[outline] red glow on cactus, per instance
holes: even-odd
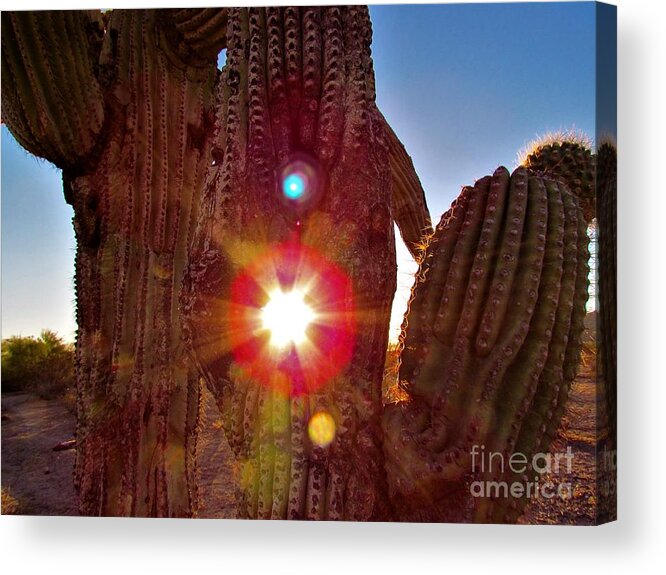
[[[297,242],[288,242],[268,249],[238,274],[232,286],[230,313],[231,341],[234,360],[247,377],[292,396],[306,394],[322,387],[346,367],[352,356],[356,325],[351,282],[343,271],[314,250]]]

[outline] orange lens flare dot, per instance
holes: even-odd
[[[308,434],[312,443],[322,448],[327,447],[335,439],[336,427],[335,422],[332,416],[326,412],[318,412],[311,417],[308,426]]]

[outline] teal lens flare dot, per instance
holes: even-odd
[[[299,174],[290,174],[283,180],[283,193],[287,198],[295,200],[300,198],[305,193],[305,182],[303,177]]]

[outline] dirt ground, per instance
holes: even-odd
[[[551,524],[594,525],[598,519],[597,513],[608,512],[609,499],[603,499],[598,492],[597,473],[602,473],[597,467],[597,457],[611,441],[608,437],[609,427],[602,388],[596,384],[596,355],[584,351],[578,376],[571,387],[565,413],[558,432],[558,436],[550,448],[550,453],[566,453],[569,447],[574,455],[570,473],[565,469],[556,474],[545,474],[539,478],[541,482],[550,481],[554,484],[567,483],[571,485],[572,497],[568,499],[555,498],[551,499],[535,498],[529,504],[519,522],[530,524]],[[584,349],[595,349],[596,312],[587,313],[583,337]]]
[[[562,483],[571,485],[573,498],[565,499],[557,497],[550,499],[538,498],[532,499],[519,523],[536,524],[562,524],[591,525],[595,523],[596,502],[597,498],[595,477],[597,429],[595,380],[588,373],[578,377],[572,386],[565,414],[556,439],[550,447],[550,453],[566,453],[569,446],[573,455],[571,473],[563,465],[559,473],[545,474],[540,478],[540,482],[551,481],[555,486]]]
[[[54,452],[53,448],[56,444],[72,438],[75,427],[75,416],[58,400],[44,400],[30,394],[19,393],[2,395],[2,487],[18,501],[20,514],[63,515],[77,515],[76,497],[72,481],[75,450]],[[569,445],[574,453],[571,473],[561,473],[556,476],[543,476],[540,481],[567,482],[573,486],[573,498],[566,500],[537,498],[529,504],[519,523],[592,524],[595,520],[595,451],[598,434],[595,401],[595,382],[588,369],[574,382],[558,437],[550,452],[565,452]],[[199,472],[199,518],[233,518],[235,514],[234,481],[229,479],[235,472],[232,454],[224,438],[217,409],[210,394],[205,393],[198,466]]]
[[[63,403],[55,400],[44,400],[31,393],[2,394],[2,438],[1,442],[2,488],[18,501],[18,512],[22,514],[61,515],[77,515],[76,496],[72,480],[75,450],[53,451],[55,445],[73,437],[75,422],[74,416]]]
[[[75,415],[59,400],[45,400],[28,393],[2,394],[1,482],[3,491],[18,501],[17,513],[31,515],[78,515],[76,495],[73,483],[74,450],[52,451],[56,444],[73,438],[75,429]],[[234,481],[228,480],[234,473],[233,456],[220,428],[218,412],[211,395],[206,393],[204,397],[204,410],[201,421],[202,431],[199,442],[199,518],[235,518]]]

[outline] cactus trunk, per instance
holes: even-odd
[[[374,77],[369,52],[371,30],[366,7],[234,9],[229,14],[227,62],[221,84],[222,120],[216,142],[217,162],[208,185],[193,244],[183,305],[187,315],[188,343],[223,413],[227,435],[239,463],[239,516],[248,518],[377,519],[389,517],[381,440],[381,383],[396,269],[391,215],[390,172],[384,122],[374,108]],[[289,291],[301,286],[320,318],[313,324],[308,343],[285,352],[271,347],[269,335],[262,335],[260,315],[274,289]],[[313,169],[302,205],[284,198],[280,177],[283,166],[299,166],[302,161]]]
[[[177,68],[166,53],[155,49],[160,40],[150,35],[154,20],[152,12],[113,12],[107,38],[118,38],[116,80],[111,89],[121,100],[113,102],[113,119],[118,121],[94,171],[67,181],[74,208],[78,247],[76,280],[79,334],[77,339],[78,429],[79,448],[76,469],[82,513],[103,515],[188,516],[196,510],[194,455],[199,405],[199,378],[188,362],[181,340],[181,318],[177,302],[184,271],[190,229],[198,211],[202,187],[210,160],[210,142],[212,134],[214,66],[202,72]]]
[[[65,197],[73,207],[77,245],[76,268],[77,339],[76,343],[77,415],[77,454],[75,476],[83,515],[190,516],[196,509],[194,454],[199,406],[199,377],[190,366],[181,341],[181,319],[177,301],[184,272],[189,235],[199,207],[201,192],[211,156],[216,49],[198,61],[193,51],[187,66],[179,57],[188,39],[178,31],[190,12],[170,12],[118,10],[105,19],[95,12],[3,13],[3,113],[16,137],[29,149],[62,167]]]

